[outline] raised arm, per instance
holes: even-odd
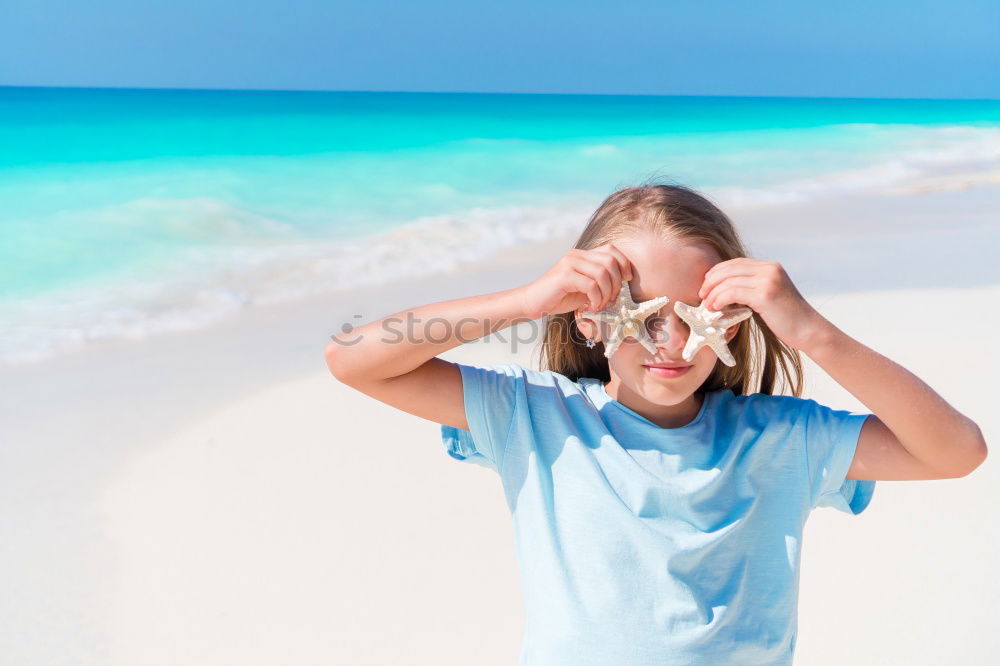
[[[953,478],[967,475],[981,464],[987,455],[987,445],[977,424],[954,408],[929,386],[905,368],[850,337],[815,310],[799,293],[779,263],[739,257],[716,264],[706,274],[701,294],[707,307],[719,309],[731,303],[745,304],[757,311],[776,335],[786,343],[806,354],[872,412],[862,428],[853,461],[846,478],[862,480],[903,480]]]
[[[431,421],[467,430],[461,375],[458,365],[436,357],[447,350],[518,323],[534,320],[546,315],[565,312],[587,305],[596,310],[618,295],[622,278],[631,279],[631,267],[626,257],[610,243],[593,250],[569,250],[543,275],[529,284],[497,292],[429,304],[398,312],[333,337],[325,349],[326,365],[338,380],[376,399]]]
[[[869,408],[875,416],[867,419],[860,433],[855,456],[847,475],[847,479],[904,480],[954,478],[967,475],[981,464],[987,456],[987,445],[977,424],[957,410],[912,372],[854,339],[817,313],[814,329],[802,350],[835,380]]]
[[[531,318],[525,315],[520,287],[486,294],[433,303],[395,313],[332,338],[325,350],[326,363],[332,374],[340,381],[374,398],[417,416],[442,424],[467,430],[461,376],[458,366],[436,356],[450,349]]]

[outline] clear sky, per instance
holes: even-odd
[[[656,1],[647,0],[499,1],[275,0],[0,0],[0,85],[553,93],[869,97],[1000,98],[1000,0],[722,0]]]

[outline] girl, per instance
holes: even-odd
[[[728,216],[697,192],[681,186],[647,184],[614,192],[594,213],[576,244],[537,280],[508,290],[417,307],[355,329],[350,345],[333,338],[325,356],[335,378],[387,404],[439,423],[446,451],[454,458],[486,465],[498,471],[513,518],[527,622],[519,663],[534,666],[680,664],[791,664],[795,644],[799,554],[804,521],[813,508],[826,505],[856,515],[870,503],[876,480],[956,478],[968,474],[985,459],[987,448],[978,426],[905,369],[845,334],[806,302],[778,263],[748,258]],[[478,367],[444,361],[437,354],[518,322],[545,318],[544,371],[512,364]],[[607,329],[580,315],[614,301],[624,280],[639,303],[665,295],[670,301],[647,321],[656,353],[628,337],[606,358]],[[736,304],[753,309],[752,316],[724,331],[735,365],[724,365],[709,345],[683,360],[689,327],[674,311],[675,301],[716,311]],[[802,398],[801,352],[806,354],[873,412],[855,415]],[[375,335],[390,319],[424,323],[403,339]]]

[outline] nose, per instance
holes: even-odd
[[[665,357],[676,360],[681,358],[681,353],[687,341],[688,333],[688,327],[674,312],[663,315],[659,315],[657,323],[651,335],[655,346],[663,351]]]

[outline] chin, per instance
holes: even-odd
[[[692,382],[686,377],[685,381],[669,380],[665,381],[661,379],[650,377],[645,369],[641,368],[636,386],[641,388],[641,392],[652,402],[665,406],[671,406],[682,402],[688,398],[700,384]]]
[[[658,396],[656,402],[666,405],[676,404],[685,400],[694,393],[706,380],[710,375],[713,368],[701,368],[696,365],[691,367],[677,377],[669,377],[655,376],[644,366],[639,366],[637,373],[638,385],[643,387],[646,394]]]

